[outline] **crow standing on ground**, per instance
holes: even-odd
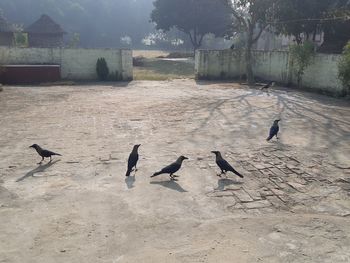
[[[168,166],[167,166],[160,171],[153,174],[151,177],[153,177],[157,176],[161,174],[169,174],[171,179],[171,180],[175,180],[175,177],[179,177],[173,174],[178,171],[181,167],[184,160],[188,159],[188,158],[184,156],[180,156],[176,161]]]
[[[245,177],[239,173],[224,159],[219,151],[212,151],[216,156],[216,162],[220,169],[221,169],[221,172],[222,173],[218,175],[219,176],[221,177],[221,174],[222,174],[227,174],[226,173],[227,171],[231,171],[232,172],[238,176],[242,178]]]
[[[277,140],[278,138],[279,126],[278,124],[280,120],[278,119],[279,120],[275,120],[271,128],[270,127],[269,137],[265,140],[270,141],[275,135]]]
[[[42,149],[39,145],[35,144],[31,145],[30,147],[35,149],[37,152],[42,158],[42,160],[37,164],[41,164],[45,157],[46,158],[50,158],[50,163],[52,160],[52,156],[56,155],[60,156],[62,155],[48,150]]]
[[[270,81],[270,82],[262,87],[261,88],[262,92],[263,90],[267,90],[272,86],[274,86],[275,82],[274,81]]]
[[[134,145],[133,149],[129,156],[128,161],[128,166],[126,174],[126,177],[130,176],[130,174],[133,170],[134,166],[135,168],[135,173],[137,170],[137,164],[139,157],[138,152],[138,148],[142,145],[140,144],[136,144],[138,145]]]

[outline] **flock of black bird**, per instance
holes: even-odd
[[[171,180],[178,180],[175,178],[179,176],[174,174],[180,169],[184,160],[189,159],[184,156],[180,156],[176,161],[165,167],[158,172],[156,172],[150,177],[154,177],[163,174],[169,174]],[[226,172],[231,172],[242,178],[244,177],[238,172],[224,159],[219,151],[211,151],[216,157],[216,163],[222,172],[217,175],[221,177],[222,174],[226,174]],[[137,171],[137,164],[139,157],[138,150],[141,145],[142,144],[138,144],[134,146],[132,151],[129,156],[128,161],[127,167],[126,178],[130,176],[131,172]],[[34,143],[31,147],[35,149],[42,159],[38,164],[42,165],[41,164],[44,158],[50,158],[50,163],[52,160],[52,156],[56,155],[61,156],[60,154],[41,148],[39,145],[35,144]],[[279,125],[278,124],[280,120],[275,120],[270,130],[269,135],[266,141],[270,141],[275,135],[278,140]]]

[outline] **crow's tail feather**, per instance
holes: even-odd
[[[54,154],[54,155],[61,156],[63,155],[56,153],[54,153]]]
[[[270,136],[265,140],[269,141],[274,137],[272,136]]]
[[[151,178],[157,176],[161,174],[163,172],[158,172],[154,173],[151,177]]]
[[[240,173],[233,169],[232,172],[234,173],[241,178],[244,178],[244,176],[240,174]]]
[[[128,177],[129,177],[132,171],[131,169],[128,169],[125,176]]]

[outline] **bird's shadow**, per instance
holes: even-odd
[[[282,142],[280,136],[279,139],[276,139],[274,138],[268,142],[271,145],[275,146],[281,149],[282,149],[287,146]]]
[[[150,184],[156,185],[160,185],[164,187],[168,188],[172,190],[179,191],[177,192],[183,193],[188,192],[180,186],[176,181],[171,180],[169,181],[164,181],[154,182],[150,182]]]
[[[136,180],[135,174],[134,176],[129,176],[125,178],[125,182],[128,189],[130,189],[134,188],[134,184]]]
[[[235,185],[240,185],[244,183],[242,182],[226,178],[222,178],[218,180],[218,187],[215,189],[214,190],[224,191],[226,186]]]
[[[28,172],[22,177],[16,180],[16,182],[20,182],[24,180],[29,177],[35,177],[33,176],[37,173],[39,173],[44,171],[56,163],[60,161],[61,160],[56,160],[48,163],[44,165],[39,164],[39,166],[32,170]]]

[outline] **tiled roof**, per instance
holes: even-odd
[[[42,15],[38,20],[31,25],[27,27],[24,31],[28,33],[32,33],[49,34],[65,34],[66,32],[62,29],[60,25],[59,25],[55,22],[47,15]]]

